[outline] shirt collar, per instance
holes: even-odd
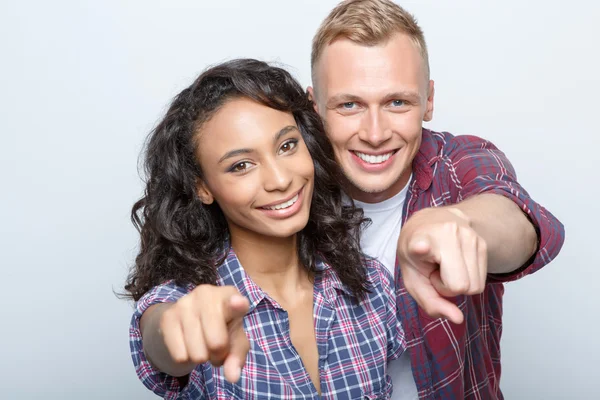
[[[419,151],[413,161],[413,170],[414,178],[419,188],[424,191],[430,187],[433,179],[433,171],[432,166],[438,156],[439,146],[433,135],[432,131],[422,127],[422,139]]]
[[[228,285],[235,286],[242,295],[248,298],[250,304],[249,313],[264,299],[269,297],[250,277],[244,270],[232,247],[230,247],[226,258],[222,264],[216,269],[219,276],[219,285]],[[352,292],[341,281],[338,276],[330,265],[323,261],[321,257],[317,257],[316,264],[315,291],[322,293],[327,300],[333,303],[339,291],[351,296]]]
[[[338,290],[352,297],[352,293],[346,285],[344,285],[337,274],[327,262],[323,261],[321,257],[318,257],[316,263],[316,269],[317,273],[315,279],[315,286],[318,291],[323,292],[325,297],[330,301],[333,302]],[[333,291],[329,289],[335,289]]]
[[[249,311],[250,312],[266,297],[266,293],[252,281],[252,279],[247,275],[237,257],[232,247],[230,247],[226,258],[222,264],[216,269],[219,276],[220,284],[224,286],[227,285],[235,286],[240,293],[242,295],[248,298],[250,304]]]

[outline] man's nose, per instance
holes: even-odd
[[[392,130],[388,128],[379,111],[375,110],[371,110],[365,114],[359,134],[359,138],[373,147],[379,147],[391,138],[392,134]]]

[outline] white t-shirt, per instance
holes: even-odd
[[[355,204],[363,209],[366,217],[371,219],[372,223],[363,232],[361,238],[361,249],[363,253],[376,258],[394,275],[396,258],[397,243],[401,229],[403,208],[408,188],[408,183],[400,192],[393,197],[382,202],[372,204],[360,202],[355,200]],[[388,370],[393,382],[393,391],[392,400],[409,400],[418,399],[417,390],[413,375],[408,351],[405,351],[399,359],[390,362]]]

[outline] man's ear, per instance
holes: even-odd
[[[313,107],[315,111],[315,112],[319,113],[319,112],[315,95],[313,87],[309,86],[307,89],[308,96],[309,100],[313,103]]]
[[[205,182],[200,179],[198,179],[196,184],[197,192],[198,196],[202,202],[203,203],[207,205],[212,204],[214,200],[214,198],[211,192],[208,188]]]
[[[434,81],[430,79],[428,86],[428,92],[426,106],[426,110],[424,115],[423,120],[424,121],[428,122],[432,120],[433,116],[434,106],[434,96],[435,92],[434,85]]]

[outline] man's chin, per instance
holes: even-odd
[[[375,195],[377,194],[381,194],[389,190],[391,186],[384,187],[378,186],[366,185],[356,186],[356,190],[366,194],[371,194]]]
[[[398,193],[393,193],[401,176],[394,179],[389,177],[373,176],[362,176],[354,178],[345,173],[348,194],[356,200],[367,202],[379,202],[393,196]]]
[[[380,184],[375,185],[371,182],[360,181],[356,180],[349,180],[349,193],[354,199],[360,200],[365,197],[378,197],[378,195],[381,195],[390,190],[392,184],[388,185],[384,185]]]

